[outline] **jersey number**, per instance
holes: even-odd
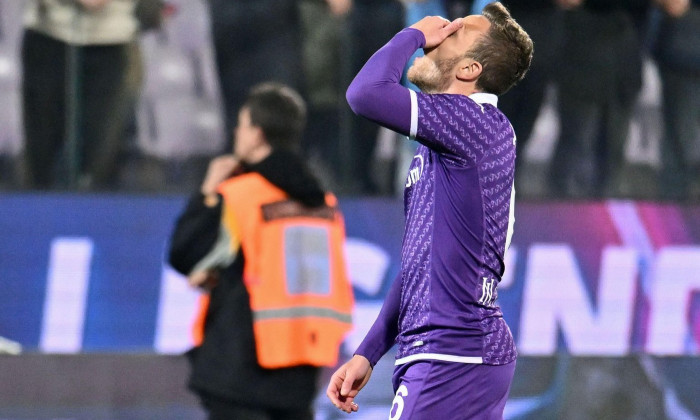
[[[401,385],[398,389],[392,403],[391,415],[389,420],[397,420],[400,418],[404,408],[404,397],[408,397],[408,390],[405,385]]]

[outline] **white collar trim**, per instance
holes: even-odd
[[[469,98],[480,104],[486,103],[491,105],[497,107],[498,100],[498,96],[494,94],[479,92],[469,95]]]

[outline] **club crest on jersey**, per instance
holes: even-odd
[[[409,170],[405,187],[408,188],[416,184],[422,175],[424,167],[424,161],[423,156],[419,154],[414,156],[413,162]]]

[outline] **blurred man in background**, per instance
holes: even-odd
[[[663,106],[664,128],[661,149],[662,162],[659,180],[659,189],[660,197],[665,199],[700,200],[700,0],[657,0],[663,11],[655,51],[663,88]]]
[[[557,73],[558,99],[558,111],[560,122],[560,131],[550,169],[550,185],[553,195],[560,197],[602,197],[619,196],[629,192],[624,180],[625,156],[624,152],[633,111],[642,85],[642,44],[644,36],[640,26],[646,21],[650,0],[556,0],[564,10],[561,58]]]
[[[295,151],[304,128],[306,110],[302,98],[289,87],[277,84],[264,84],[253,88],[241,108],[235,133],[234,154],[217,157],[211,163],[199,193],[194,195],[178,220],[172,238],[169,261],[176,270],[188,276],[190,284],[205,290],[199,327],[196,333],[197,347],[190,352],[192,371],[188,386],[200,397],[211,419],[313,420],[312,403],[317,391],[319,366],[335,366],[343,336],[351,326],[352,290],[347,277],[343,251],[345,237],[343,219],[333,195],[326,194]]]
[[[350,38],[350,44],[347,52],[350,63],[350,71],[346,78],[346,83],[356,74],[373,53],[383,45],[395,34],[402,29],[404,12],[403,6],[399,0],[354,0],[352,10],[349,16]],[[376,144],[380,126],[375,123],[359,117],[353,114],[348,109],[347,116],[349,135],[349,145],[346,158],[346,181],[357,194],[374,195],[384,192],[375,178],[375,168],[373,164]]]
[[[22,85],[25,140],[26,182],[29,188],[68,187],[86,189],[112,188],[116,180],[120,154],[124,147],[128,122],[133,113],[140,77],[131,73],[139,69],[136,42],[140,24],[135,13],[136,0],[30,0],[26,6],[25,29],[22,45],[23,80]]]
[[[298,2],[303,38],[302,56],[304,79],[304,95],[307,99],[308,107],[308,123],[301,147],[303,153],[320,173],[324,174],[323,178],[329,185],[339,185],[342,175],[342,146],[347,142],[341,142],[341,110],[343,94],[347,82],[343,78],[349,57],[345,53],[347,33],[346,21],[353,4],[352,0],[302,0]]]
[[[301,24],[296,0],[208,0],[209,7],[212,37],[226,121],[226,133],[230,133],[236,123],[237,114],[250,87],[261,82],[274,80],[299,90],[303,83],[302,70],[302,41]]]

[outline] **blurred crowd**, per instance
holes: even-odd
[[[345,88],[370,55],[400,30],[427,15],[441,15],[450,19],[480,12],[486,0],[4,0],[0,6],[0,189],[9,190],[188,192],[195,190],[211,157],[230,150],[237,112],[250,86],[275,79],[301,91],[308,105],[308,123],[300,151],[331,189],[342,195],[399,195],[415,145],[351,113],[344,99]],[[700,202],[700,0],[506,0],[502,1],[535,41],[535,54],[530,72],[520,84],[500,98],[499,106],[509,118],[517,134],[518,165],[515,184],[521,198],[574,199],[629,198]]]

